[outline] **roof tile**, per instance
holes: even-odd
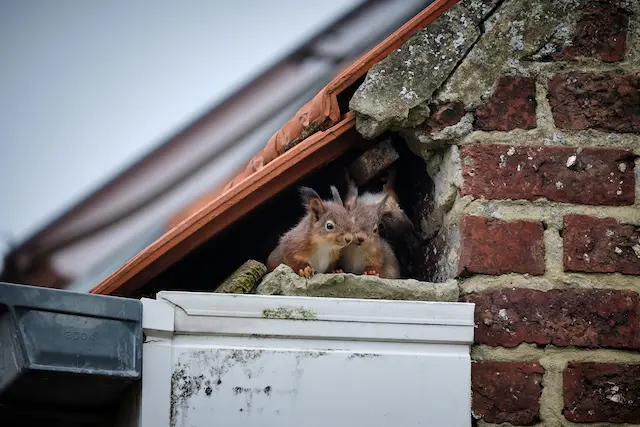
[[[346,68],[301,109],[277,132],[269,140],[265,148],[253,157],[244,168],[224,187],[207,194],[176,215],[170,222],[170,230],[90,291],[92,293],[125,295],[135,290],[159,273],[249,211],[314,169],[337,157],[349,148],[349,143],[330,144],[337,138],[355,127],[355,116],[351,113],[341,114],[337,98],[340,93],[355,83],[376,63],[399,47],[415,33],[432,22],[460,0],[436,0],[378,45]]]

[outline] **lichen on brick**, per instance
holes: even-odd
[[[472,113],[465,113],[464,108],[461,103],[452,103],[439,106],[436,110],[436,114],[432,117],[428,118],[422,125],[412,128],[405,128],[400,130],[400,134],[403,138],[413,153],[421,157],[426,161],[430,159],[434,151],[447,145],[453,144],[473,131],[474,117]],[[444,114],[439,115],[443,109],[448,109],[447,113],[449,116],[442,117]]]
[[[545,292],[530,289],[510,288],[470,294],[464,297],[465,301],[475,303],[475,343],[512,348],[522,343],[535,343],[539,345],[570,346],[593,348],[610,348],[634,350],[640,349],[640,299],[637,292],[619,290],[587,289],[552,290]],[[499,316],[504,308],[505,316]]]
[[[562,129],[573,130],[596,129],[617,132],[640,132],[640,78],[637,74],[605,73],[591,73],[571,72],[564,74],[556,74],[549,82],[549,92],[548,97],[556,126]]]
[[[563,24],[565,29],[572,29],[579,15],[576,8],[561,0],[552,0],[532,3],[526,0],[512,0],[503,3],[493,15],[484,24],[484,33],[439,92],[435,98],[441,102],[461,101],[467,109],[474,108],[489,99],[498,80],[498,75],[513,67],[516,61],[530,58],[540,52],[550,41],[550,34],[557,33]]]
[[[640,227],[632,224],[621,224],[614,218],[596,218],[584,215],[567,215],[564,219],[564,233],[563,237],[564,243],[564,268],[569,271],[582,271],[592,273],[612,273],[617,272],[640,276],[640,257],[636,248],[640,243]],[[588,234],[585,230],[589,230]]]
[[[462,194],[489,199],[518,199],[535,200],[540,198],[567,203],[599,205],[633,205],[635,180],[632,170],[634,154],[628,150],[601,148],[583,148],[532,146],[511,146],[484,143],[464,146],[461,152],[463,163],[462,175],[464,179]],[[620,164],[624,165],[624,171],[621,171]],[[471,166],[467,161],[474,161]]]
[[[637,379],[640,375],[640,364],[588,363],[571,362],[563,372],[564,386],[564,404],[565,416],[569,421],[577,422],[640,423],[640,383]]]
[[[576,31],[571,43],[566,46],[554,57],[566,60],[574,60],[583,57],[597,57],[604,62],[616,62],[624,59],[626,48],[627,33],[629,22],[628,12],[618,7],[614,4],[608,4],[604,2],[593,3],[586,8],[576,25]]]
[[[373,138],[388,129],[397,129],[416,126],[424,121],[430,115],[429,102],[433,94],[443,83],[479,36],[480,32],[478,25],[492,1],[466,1],[454,6],[426,28],[418,32],[408,41],[370,69],[365,80],[357,90],[350,102],[350,109],[357,113],[356,128],[366,138]]]

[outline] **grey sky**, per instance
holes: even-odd
[[[0,150],[0,233],[7,230],[20,241],[54,215],[58,214],[201,113],[281,55],[346,11],[361,0],[324,0],[320,2],[304,2],[293,0],[176,1],[172,0],[102,1],[74,0],[3,0],[0,4]]]

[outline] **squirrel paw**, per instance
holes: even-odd
[[[333,273],[338,274],[342,274],[345,272],[341,269],[337,269],[333,271]]]
[[[306,266],[304,269],[300,269],[298,273],[299,275],[308,279],[315,274],[315,270],[310,266]]]
[[[374,269],[369,269],[364,271],[364,275],[377,276],[379,276],[379,273]]]

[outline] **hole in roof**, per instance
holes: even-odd
[[[331,198],[329,186],[336,185],[341,195],[345,195],[348,187],[343,173],[352,162],[382,139],[389,138],[400,157],[390,167],[396,171],[395,190],[401,207],[412,222],[417,233],[397,241],[390,241],[400,264],[402,277],[435,282],[445,281],[451,278],[438,271],[438,249],[443,245],[437,232],[427,239],[422,231],[424,220],[434,213],[434,182],[427,172],[424,160],[413,153],[402,138],[396,133],[388,133],[373,141],[364,140],[357,132],[350,132],[344,136],[360,138],[352,148],[338,158],[317,171],[303,178],[244,216],[191,252],[149,282],[133,296],[154,297],[155,293],[162,290],[213,291],[232,273],[247,260],[253,259],[266,264],[266,259],[277,244],[279,237],[295,225],[305,214],[297,188],[304,185],[314,188],[323,199]],[[380,191],[388,170],[384,170],[358,189],[361,194],[367,191]]]
[[[364,81],[367,75],[364,75],[348,87],[340,92],[337,97],[337,100],[340,111],[343,114],[350,110],[349,107],[349,103],[354,94]]]

